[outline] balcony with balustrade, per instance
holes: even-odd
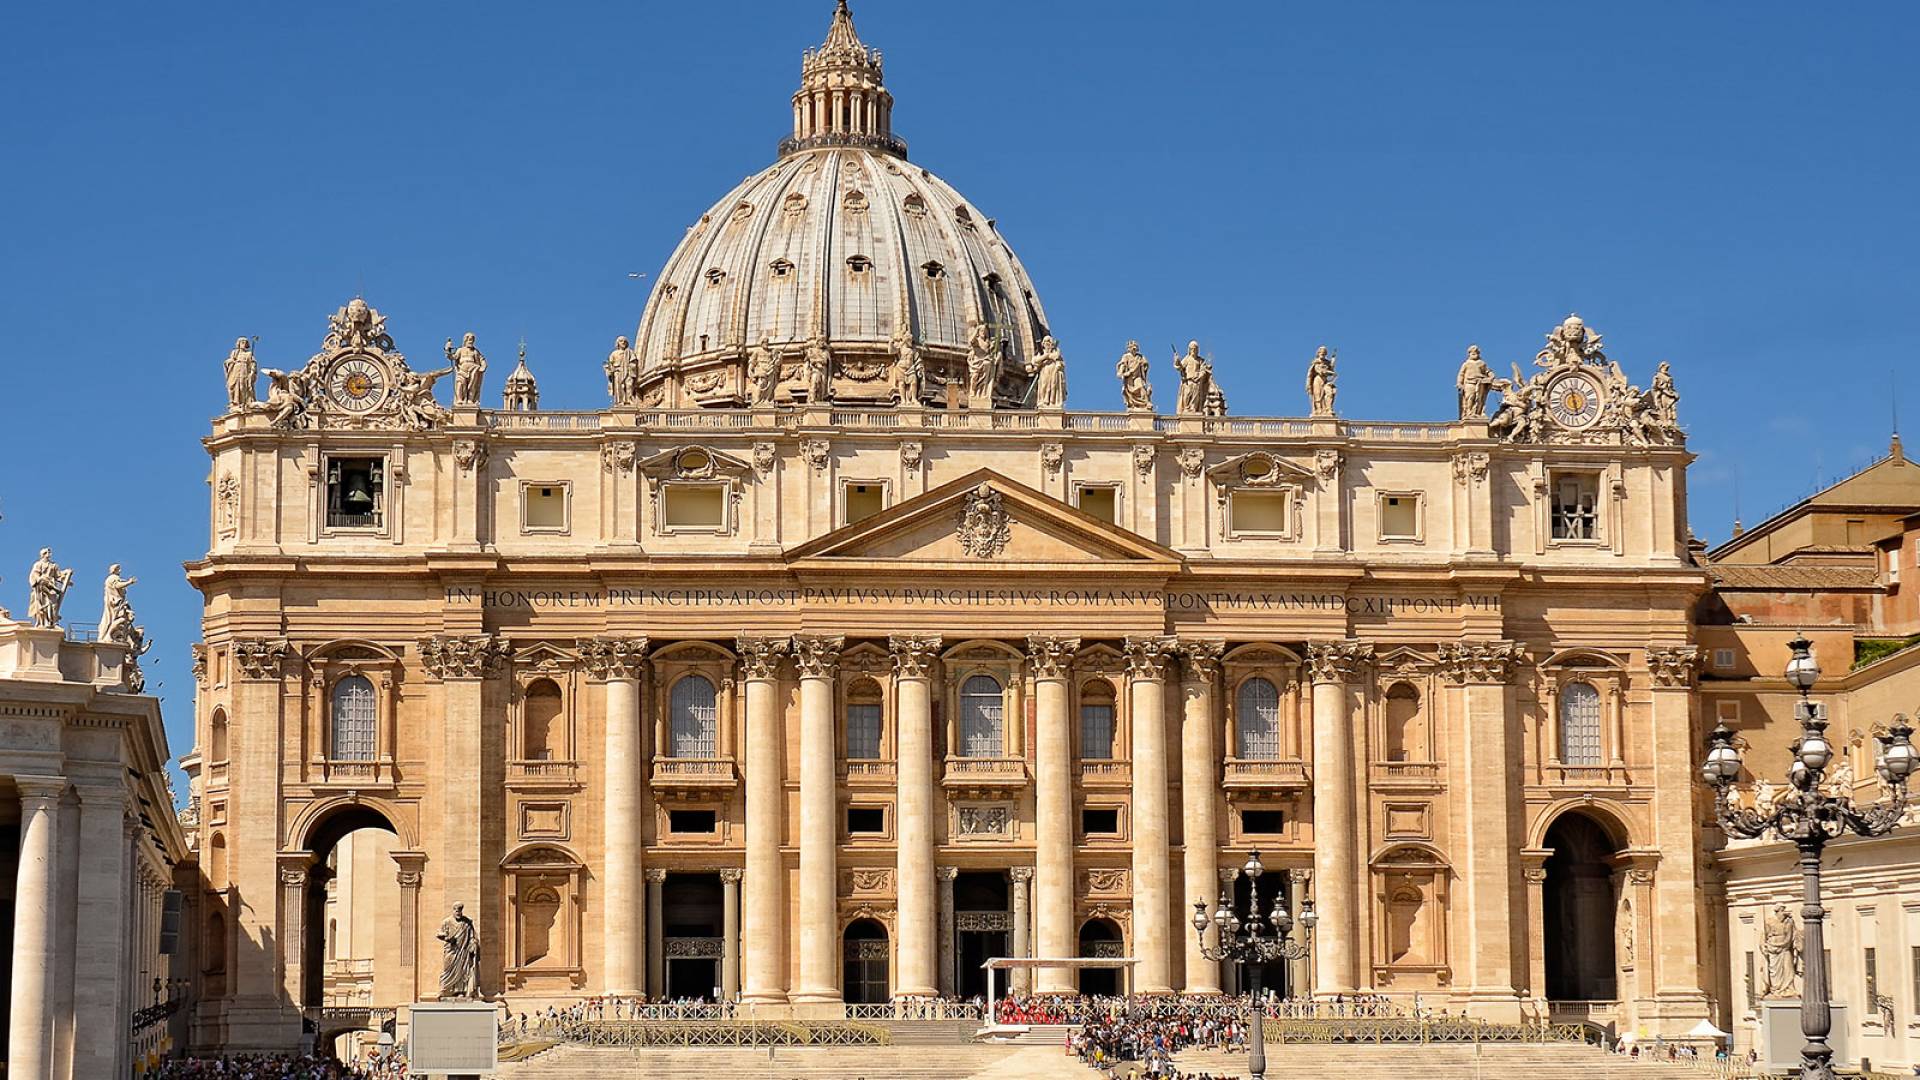
[[[1078,770],[1082,786],[1090,790],[1113,789],[1125,790],[1131,788],[1131,763],[1127,761],[1098,759],[1084,759],[1079,762]]]
[[[653,762],[651,785],[656,797],[667,799],[703,800],[729,795],[738,787],[739,777],[733,759],[726,757],[693,758],[657,757]]]
[[[1002,795],[1016,792],[1027,785],[1028,775],[1024,759],[1016,757],[947,757],[941,785],[949,791],[974,796]]]
[[[1370,784],[1375,790],[1437,791],[1444,786],[1444,766],[1439,762],[1421,761],[1389,760],[1372,762],[1370,766]]]
[[[1223,786],[1230,796],[1257,792],[1278,791],[1292,792],[1306,789],[1310,783],[1309,771],[1305,762],[1296,760],[1229,758],[1225,762]]]
[[[393,787],[399,781],[394,761],[388,757],[368,759],[340,759],[322,758],[312,761],[308,770],[309,781],[315,789],[348,789],[362,792]]]
[[[896,764],[890,760],[868,759],[847,759],[840,762],[839,773],[849,787],[867,787],[892,788],[896,782]]]
[[[517,790],[553,790],[578,787],[578,765],[575,761],[542,759],[517,759],[507,762],[507,783]]]

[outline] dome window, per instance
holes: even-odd
[[[908,195],[903,202],[903,210],[910,215],[919,216],[925,216],[927,212],[927,204],[923,197],[917,193]]]
[[[961,227],[968,229],[974,228],[974,219],[968,210],[963,206],[955,207],[955,219]]]
[[[843,208],[849,212],[858,213],[865,212],[868,207],[868,199],[862,191],[855,189],[848,191],[843,200]]]
[[[866,256],[857,254],[847,258],[847,265],[850,272],[857,276],[866,275],[872,268],[872,260]]]
[[[796,216],[804,212],[808,204],[806,195],[797,191],[786,196],[782,204],[783,212],[790,216]]]
[[[943,265],[937,261],[928,261],[922,268],[928,280],[933,281],[939,281],[946,279],[946,271]]]
[[[710,286],[718,286],[726,279],[726,272],[718,267],[708,269],[705,275],[707,281]]]
[[[754,208],[750,202],[743,201],[734,208],[730,219],[735,223],[744,222],[752,215]]]
[[[781,279],[790,277],[794,269],[794,264],[784,258],[778,258],[771,263],[769,267],[773,277]]]

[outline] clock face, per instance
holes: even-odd
[[[1553,382],[1547,392],[1547,410],[1556,422],[1567,428],[1582,428],[1592,423],[1599,415],[1601,403],[1601,391],[1596,381],[1585,375],[1574,374],[1565,376]]]
[[[351,357],[338,362],[329,372],[327,388],[330,399],[341,409],[354,413],[363,413],[376,407],[384,395],[386,387],[385,373],[380,366],[365,358]]]

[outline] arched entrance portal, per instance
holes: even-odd
[[[690,873],[668,872],[662,887],[664,939],[664,995],[671,1000],[718,1000],[722,980],[721,963],[724,952],[722,883],[718,873]]]
[[[890,1001],[889,959],[889,940],[885,929],[878,921],[868,918],[860,918],[848,925],[843,936],[844,974],[844,1000],[849,1004],[878,1004]]]
[[[399,845],[396,829],[379,811],[364,805],[347,806],[323,820],[309,833],[308,850],[312,856],[305,888],[300,962],[301,1006],[311,1009],[362,1009],[390,1007],[410,999],[393,959],[403,954],[401,921],[393,916],[402,909],[403,898],[392,853]]]
[[[1268,867],[1258,881],[1259,908],[1263,921],[1268,921],[1276,904],[1284,905],[1289,876],[1285,869]],[[1262,996],[1271,995],[1284,998],[1292,996],[1294,989],[1289,978],[1289,964],[1285,959],[1260,964],[1260,985]],[[1248,911],[1254,888],[1252,879],[1241,873],[1234,879],[1233,890],[1234,910],[1240,914]],[[1231,964],[1230,984],[1235,993],[1249,992],[1252,988],[1249,964]],[[1294,941],[1304,940],[1297,928],[1294,932]]]
[[[1078,956],[1088,958],[1116,958],[1124,956],[1124,939],[1120,927],[1109,919],[1097,917],[1087,920],[1080,929],[1078,939]],[[1121,971],[1113,967],[1083,967],[1078,970],[1078,987],[1081,994],[1115,996],[1121,992]]]
[[[1619,847],[1603,826],[1585,814],[1569,811],[1554,822],[1545,835],[1545,845],[1554,852],[1546,861],[1542,900],[1544,954],[1547,998],[1556,1001],[1617,1001],[1615,941],[1615,905],[1611,859]]]
[[[963,871],[954,880],[956,956],[955,991],[961,997],[984,995],[988,989],[984,964],[987,960],[1008,955],[1011,925],[1009,880],[1005,871]]]

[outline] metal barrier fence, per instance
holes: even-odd
[[[630,1020],[581,1020],[562,1023],[556,1033],[567,1043],[592,1047],[724,1046],[799,1046],[803,1045],[858,1046],[886,1045],[892,1041],[888,1029],[869,1024],[846,1022],[754,1021],[721,1020],[705,1022]]]
[[[1264,1021],[1265,1038],[1271,1043],[1356,1043],[1379,1044],[1583,1042],[1598,1045],[1600,1037],[1596,1031],[1581,1025],[1522,1023],[1497,1023],[1466,1017],[1417,1018],[1407,1017],[1304,1019],[1270,1017]]]

